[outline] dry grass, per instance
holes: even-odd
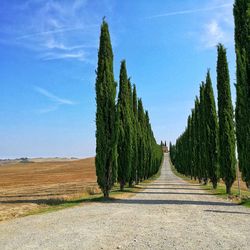
[[[70,200],[89,195],[93,195],[100,192],[97,186],[96,181],[94,158],[86,158],[88,159],[70,161],[66,160],[50,161],[27,163],[19,163],[5,164],[0,167],[0,221],[28,214],[33,211],[65,200]]]

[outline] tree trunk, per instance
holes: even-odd
[[[227,184],[226,187],[226,192],[229,196],[231,193],[231,186]]]
[[[129,186],[130,188],[133,187],[133,181],[131,179],[129,182]]]
[[[124,191],[124,188],[125,184],[123,180],[120,182],[120,191]]]
[[[108,190],[104,190],[103,192],[104,196],[104,198],[109,198],[109,191]]]
[[[204,179],[203,182],[204,180],[204,185],[207,185],[208,181],[207,177],[206,179],[205,177]]]
[[[217,187],[217,182],[215,181],[212,182],[213,186],[213,189],[216,189]]]

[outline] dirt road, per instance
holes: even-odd
[[[242,249],[250,249],[250,209],[235,205],[208,194],[197,185],[192,185],[181,180],[171,172],[167,154],[165,158],[160,178],[149,185],[135,196],[131,198],[103,203],[93,203],[51,213],[26,217],[0,223],[0,249]]]

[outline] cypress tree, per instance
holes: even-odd
[[[104,19],[101,28],[100,43],[99,47],[98,58],[97,74],[95,87],[96,91],[96,102],[97,106],[96,117],[96,156],[95,160],[97,181],[105,197],[109,197],[109,193],[116,179],[117,166],[116,162],[117,154],[116,150],[117,136],[116,111],[115,101],[116,93],[116,85],[113,73],[113,55],[108,26]]]
[[[199,124],[200,134],[199,142],[200,150],[200,174],[204,181],[204,184],[207,184],[208,179],[207,176],[207,152],[207,148],[206,127],[206,123],[205,104],[205,85],[203,81],[202,84],[200,86],[200,100],[199,111],[199,115],[200,121],[199,119],[200,125]]]
[[[194,123],[195,137],[195,174],[201,184],[202,176],[202,168],[201,163],[202,165],[201,158],[201,149],[200,144],[201,138],[200,133],[201,135],[200,120],[200,101],[197,96],[195,102],[195,119]]]
[[[148,111],[145,112],[146,134],[146,154],[145,173],[145,178],[147,179],[151,176],[152,170],[153,146],[152,147],[153,142],[152,139],[152,135],[151,125],[150,123]]]
[[[195,149],[196,145],[196,141],[195,134],[196,134],[195,129],[195,110],[193,107],[191,117],[191,137],[192,153],[191,151],[192,156],[191,167],[192,168],[191,172],[191,176],[196,180],[197,177],[195,169],[196,167],[196,159],[195,161],[196,153]]]
[[[218,100],[218,105],[219,127],[219,144],[220,152],[219,159],[221,175],[226,185],[226,190],[228,194],[230,194],[232,185],[235,179],[236,175],[235,167],[236,163],[235,152],[235,135],[233,117],[233,110],[231,98],[230,83],[228,66],[226,54],[226,50],[221,43],[217,48],[218,52],[217,67],[217,78]]]
[[[132,137],[131,116],[130,118],[131,112],[130,95],[128,87],[128,82],[126,66],[125,60],[121,62],[120,74],[119,89],[117,109],[118,111],[118,144],[117,142],[118,158],[117,160],[118,164],[118,180],[120,184],[120,189],[123,190],[125,185],[130,179],[131,172],[132,150]]]
[[[130,177],[129,182],[129,186],[132,187],[134,181],[135,183],[136,181],[136,171],[137,165],[136,167],[137,157],[137,137],[136,132],[137,134],[136,127],[136,119],[133,108],[133,92],[130,77],[128,80],[128,90],[129,96],[130,110],[131,128],[131,169]]]
[[[192,156],[193,158],[192,151],[192,117],[190,114],[188,117],[187,135],[188,141],[187,140],[188,147],[187,145],[188,159],[188,174],[191,178],[191,179],[193,178],[192,163]]]
[[[144,122],[144,110],[143,106],[142,101],[141,99],[138,99],[138,173],[139,181],[141,181],[144,179],[144,175],[145,157],[145,144],[144,127],[145,129]]]
[[[132,146],[133,152],[132,164],[131,177],[131,181],[135,181],[135,182],[137,185],[139,181],[138,178],[138,119],[137,102],[137,98],[136,87],[137,86],[133,85],[132,100],[132,106],[133,124],[133,148]]]
[[[250,121],[250,54],[250,0],[236,0],[234,6],[235,34],[236,65],[236,74],[237,78],[236,89],[236,127],[237,145],[239,165],[240,169],[242,172],[242,178],[246,183],[249,188],[250,186]]]
[[[205,118],[206,140],[206,164],[208,175],[213,185],[214,190],[217,186],[218,178],[219,174],[218,163],[218,123],[216,109],[214,96],[211,79],[209,70],[207,73],[206,79],[206,83],[204,93],[205,112],[206,120]]]

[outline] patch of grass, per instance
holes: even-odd
[[[50,199],[46,200],[42,203],[40,207],[28,212],[25,216],[52,212],[67,208],[73,207],[78,205],[84,202],[88,202],[99,201],[103,200],[105,198],[100,194],[97,194],[93,195],[84,195],[81,197],[69,199]]]
[[[171,161],[169,161],[171,169],[172,172],[177,176],[181,178],[186,181],[191,182],[193,183],[194,181],[190,179],[190,178],[178,172],[174,166]]]
[[[240,204],[245,206],[246,207],[250,208],[250,199],[246,199],[246,200],[243,199]]]
[[[250,191],[242,190],[241,191],[241,198],[237,187],[233,186],[232,186],[231,190],[231,194],[229,196],[226,192],[226,188],[224,183],[220,182],[219,182],[216,189],[213,189],[212,183],[208,183],[207,185],[200,184],[200,187],[215,195],[225,199],[230,199],[231,201],[237,203],[235,204],[243,205],[246,207],[250,207]],[[199,182],[194,180],[191,180],[190,177],[180,174],[175,168],[171,161],[170,160],[170,164],[172,172],[177,176],[190,183],[195,184],[199,184]]]
[[[103,202],[117,198],[123,198],[126,194],[126,197],[131,196],[136,192],[134,188],[127,188],[126,187],[124,191],[117,190],[119,189],[114,188],[110,193],[110,198],[108,199],[104,198],[102,194],[101,193],[92,195],[83,195],[82,197],[70,199],[50,199],[46,200],[42,203],[40,207],[28,212],[25,216],[39,214],[53,212],[63,209],[70,208],[84,203],[95,202]]]

